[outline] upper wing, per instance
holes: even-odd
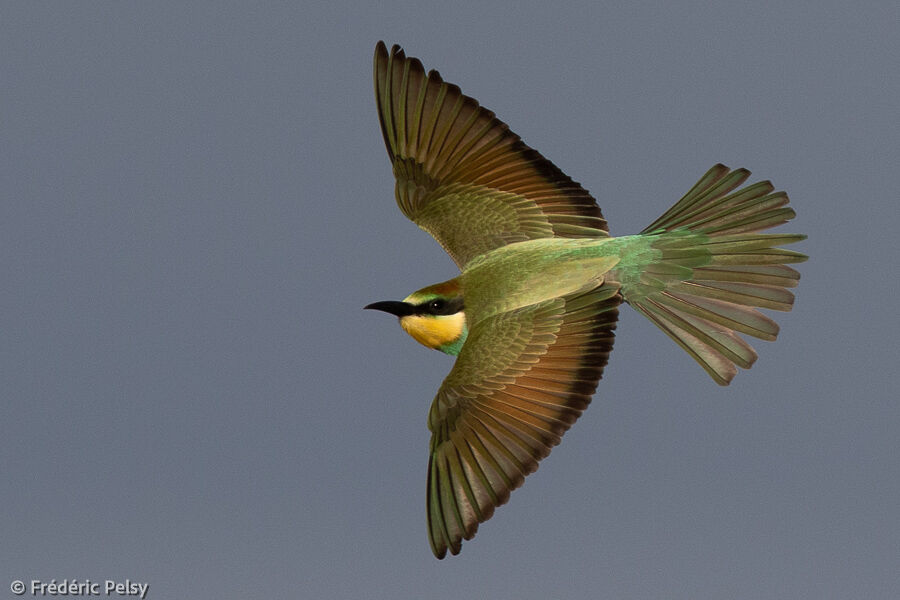
[[[453,554],[459,553],[462,540],[473,538],[479,524],[492,516],[494,508],[507,502],[510,492],[521,485],[525,476],[537,469],[538,461],[547,455],[590,402],[612,347],[620,297],[617,286],[602,286],[591,291],[557,298],[482,320],[474,326],[454,366],[441,387],[431,407],[428,424],[432,434],[428,471],[427,498],[429,536],[434,554],[443,559],[448,547]]]
[[[381,127],[396,179],[396,198],[402,212],[439,242],[460,267],[474,257],[494,248],[514,242],[547,237],[594,237],[606,235],[607,225],[595,201],[584,189],[537,152],[529,147],[490,111],[481,107],[473,98],[463,95],[457,86],[444,82],[438,72],[433,70],[426,74],[420,60],[406,57],[400,46],[393,46],[389,54],[382,41],[375,48],[374,70],[375,94]]]

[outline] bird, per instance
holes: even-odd
[[[428,409],[427,425],[431,433],[426,481],[427,527],[431,550],[437,559],[460,552],[463,540],[468,540],[550,452],[589,405],[612,350],[619,306],[625,303],[643,315],[679,345],[720,385],[728,385],[739,368],[750,369],[758,354],[739,334],[769,341],[776,339],[780,327],[757,309],[791,310],[800,274],[788,264],[803,262],[807,255],[780,247],[806,239],[802,234],[762,233],[795,217],[787,195],[767,181],[744,185],[751,172],[715,164],[681,199],[638,234],[613,237],[594,198],[477,101],[395,45],[390,50],[380,41],[374,55],[375,100],[381,129],[395,178],[395,198],[401,212],[440,244],[460,269],[459,276],[415,291],[401,301],[379,301],[364,307],[396,315],[403,330],[424,346],[457,357]]]

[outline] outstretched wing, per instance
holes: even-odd
[[[474,326],[454,366],[441,387],[430,409],[428,424],[432,432],[427,488],[427,505],[429,536],[434,555],[443,559],[448,548],[453,555],[459,553],[462,539],[472,539],[479,524],[492,516],[495,508],[507,502],[510,492],[522,484],[525,476],[537,469],[538,461],[545,457],[589,404],[612,348],[618,305],[621,299],[616,286],[602,286],[591,291],[558,298],[487,318]]]
[[[463,95],[457,86],[444,82],[437,71],[426,73],[419,59],[406,57],[402,49],[396,45],[388,52],[382,41],[375,48],[374,70],[375,94],[381,127],[396,179],[396,198],[402,212],[439,242],[461,268],[471,259],[490,250],[513,242],[557,236],[575,238],[604,236],[608,227],[595,201],[584,189],[536,151],[530,148],[490,111],[480,106],[473,98]]]

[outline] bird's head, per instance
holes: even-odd
[[[456,281],[447,282],[430,286],[415,292],[402,301],[386,301],[369,304],[364,308],[379,310],[395,315],[399,318],[401,327],[418,342],[428,347],[452,355],[457,355],[460,351],[468,333],[464,311],[463,295]]]

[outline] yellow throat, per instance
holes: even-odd
[[[410,315],[402,317],[400,321],[402,328],[418,342],[429,348],[436,349],[456,341],[463,332],[465,325],[464,311],[453,314],[436,316],[430,315]]]

